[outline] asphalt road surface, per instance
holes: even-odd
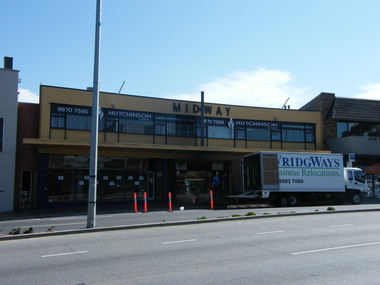
[[[7,284],[248,284],[378,284],[380,275],[380,215],[377,211],[361,213],[337,213],[333,215],[317,215],[276,217],[265,219],[253,219],[164,227],[159,227],[84,234],[4,241],[0,241],[0,284]]]

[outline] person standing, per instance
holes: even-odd
[[[213,177],[212,182],[212,187],[213,193],[215,198],[219,198],[220,194],[220,179],[218,175],[218,173],[217,171]]]

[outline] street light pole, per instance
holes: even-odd
[[[88,205],[87,228],[94,228],[96,225],[96,208],[97,186],[97,170],[98,148],[98,139],[99,117],[99,69],[100,49],[101,15],[101,0],[97,0],[96,12],[95,35],[94,69],[93,78],[93,87],[92,110],[92,124],[91,131],[90,154],[89,186],[88,193]]]

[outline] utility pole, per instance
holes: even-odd
[[[97,170],[98,148],[98,139],[99,117],[99,68],[100,50],[101,18],[101,0],[97,0],[96,12],[95,33],[95,43],[94,62],[93,85],[92,112],[91,142],[90,143],[90,163],[89,178],[88,201],[88,205],[87,228],[94,228],[96,225],[96,209],[97,187]]]
[[[201,134],[200,132],[201,140],[200,139],[202,148],[204,145],[205,132],[204,128],[205,126],[204,121],[205,117],[204,103],[204,91],[201,91],[201,124],[200,122],[201,130]]]

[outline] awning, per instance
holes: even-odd
[[[372,174],[380,174],[380,163],[375,163],[377,164],[374,164],[370,166],[366,169],[365,168],[365,173]]]

